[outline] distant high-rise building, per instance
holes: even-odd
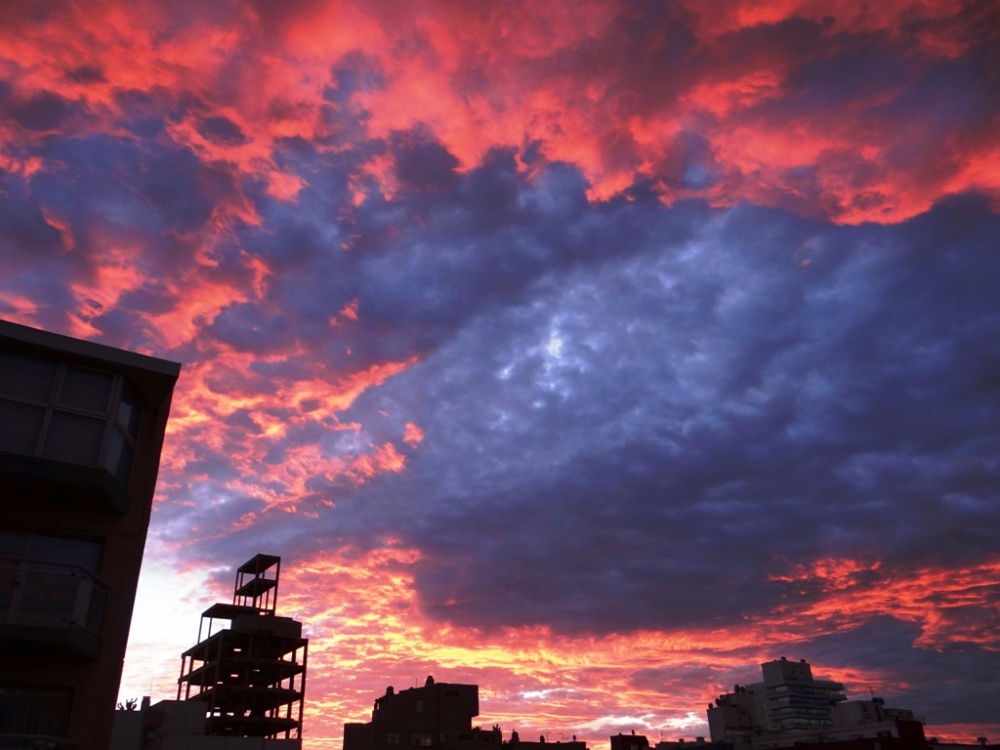
[[[916,748],[925,746],[922,724],[909,710],[886,708],[881,697],[866,701],[847,701],[842,683],[814,678],[809,664],[804,660],[793,662],[783,658],[762,664],[763,682],[735,686],[732,693],[721,694],[707,712],[712,741],[733,743],[739,746],[761,750],[807,744],[854,741],[872,738],[904,742],[899,747]]]
[[[7,742],[46,742],[48,747],[107,750],[170,403],[181,365],[0,320],[0,733]]]
[[[766,730],[787,731],[815,729],[832,726],[831,712],[834,705],[846,699],[843,684],[835,681],[815,679],[812,674],[811,667],[804,659],[796,662],[783,658],[762,664],[763,682],[750,686],[761,698],[762,716]]]

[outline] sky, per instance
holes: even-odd
[[[619,730],[668,739],[706,734],[705,705],[779,656],[811,661],[815,675],[843,681],[851,698],[875,694],[926,719],[928,737],[1000,736],[1000,151],[1000,6],[991,1],[887,0],[492,2],[45,0],[0,5],[0,318],[180,362],[120,695],[174,698],[182,651],[195,643],[201,611],[231,597],[235,567],[258,552],[282,556],[278,613],[302,620],[310,640],[304,740],[307,750],[340,749],[344,722],[369,720],[373,698],[426,680],[479,684],[482,725],[557,740],[576,735],[598,750]]]

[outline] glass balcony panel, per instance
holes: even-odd
[[[8,353],[0,353],[0,395],[4,395],[41,402],[48,402],[57,368],[56,363]]]
[[[100,625],[107,596],[106,591],[100,587],[95,587],[92,592],[86,614],[86,617],[84,625],[86,629],[92,633],[97,634],[100,629]]]
[[[123,390],[122,396],[118,406],[118,410],[117,419],[119,424],[133,439],[137,439],[141,412],[141,406],[132,393],[130,388],[126,385]]]
[[[52,416],[42,455],[46,458],[63,461],[80,465],[93,466],[98,465],[105,424],[103,420],[63,412],[55,411]]]
[[[0,624],[47,628],[64,629],[71,624],[86,630],[94,635],[98,635],[106,596],[106,589],[98,580],[77,566],[30,562],[3,557],[0,561]]]
[[[64,735],[68,726],[72,702],[72,693],[69,689],[17,687],[0,684],[0,735],[36,735],[60,737]],[[25,744],[18,747],[49,747],[49,742],[41,745]]]
[[[23,557],[29,540],[29,535],[23,533],[4,530],[0,530],[0,557]]]
[[[129,477],[134,457],[134,448],[130,445],[126,444],[123,448],[121,457],[117,465],[114,470],[115,477],[123,487],[127,487]]]
[[[58,404],[101,414],[106,414],[113,383],[113,377],[109,374],[72,367],[67,367],[64,377]]]
[[[30,455],[35,453],[45,414],[45,408],[38,406],[0,399],[0,423],[3,427],[0,431],[0,450]]]
[[[117,428],[112,430],[108,451],[105,457],[105,466],[123,486],[127,485],[134,454],[134,450]]]
[[[24,624],[56,624],[73,621],[78,591],[83,579],[57,571],[29,569],[22,575],[21,584],[23,590],[17,619]]]

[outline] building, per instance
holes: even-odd
[[[648,739],[645,735],[638,735],[633,731],[628,735],[619,733],[610,737],[610,750],[649,750],[650,745]]]
[[[261,737],[246,737],[207,735],[205,731],[205,708],[196,701],[165,700],[151,705],[147,696],[135,710],[116,710],[114,729],[109,750],[287,750],[301,747],[301,740]]]
[[[760,699],[760,706],[764,729],[770,731],[785,732],[822,729],[832,725],[832,709],[837,703],[846,700],[843,684],[828,680],[820,680],[813,677],[810,665],[803,659],[797,663],[783,658],[762,664],[763,683],[748,686]]]
[[[370,723],[345,723],[343,750],[399,750],[399,746],[436,748],[442,750],[587,750],[586,743],[576,740],[547,742],[543,735],[536,741],[521,739],[515,729],[507,742],[503,740],[500,727],[495,725],[488,731],[472,726],[472,719],[479,714],[478,685],[438,683],[430,675],[423,686],[396,691],[390,685],[384,695],[375,700]]]
[[[520,739],[517,732],[513,730],[510,740],[502,742],[503,750],[587,750],[586,742],[577,740],[575,734],[571,740],[565,740],[561,739],[553,741],[547,741],[544,736],[540,736],[538,741],[528,741]]]
[[[926,747],[922,721],[909,710],[886,707],[883,698],[873,697],[869,700],[847,700],[842,683],[814,678],[809,664],[804,659],[794,663],[783,658],[762,664],[763,681],[742,686],[736,684],[732,693],[720,695],[707,711],[712,741],[731,743],[736,748],[759,750],[788,747],[805,747],[817,744],[854,743],[860,748],[869,740],[885,740],[884,747],[921,748]]]
[[[203,613],[197,643],[183,653],[177,700],[166,700],[153,704],[146,697],[137,710],[117,710],[111,750],[297,750],[301,745],[308,645],[300,622],[276,614],[280,572],[280,557],[260,553],[237,568],[232,603],[216,603]]]
[[[655,750],[734,750],[734,744],[726,742],[706,742],[704,737],[699,736],[689,740],[681,738],[676,740],[661,740],[654,745]]]
[[[178,364],[0,321],[0,520],[0,733],[8,744],[45,736],[52,747],[107,750],[171,397],[180,369]]]
[[[232,604],[217,603],[203,613],[197,644],[183,653],[177,698],[199,702],[205,713],[204,733],[208,735],[299,740],[301,736],[308,642],[302,635],[302,624],[290,618],[277,616],[276,609],[280,570],[280,557],[258,554],[238,568]],[[229,626],[216,631],[213,627],[218,620],[229,621]]]
[[[471,720],[479,714],[478,685],[436,683],[432,677],[428,677],[423,687],[407,689],[397,692],[390,686],[382,697],[375,700],[370,723],[347,723],[344,730],[344,750],[398,750],[397,746],[446,748],[456,750],[473,739]],[[480,738],[479,746],[491,745],[492,733],[488,737]],[[496,746],[500,744],[498,736]]]
[[[761,732],[774,733],[819,730],[832,726],[831,710],[834,705],[846,699],[843,684],[827,680],[818,680],[813,677],[810,665],[804,660],[793,662],[782,658],[761,665],[764,681],[743,686],[735,685],[732,693],[720,696],[708,710],[708,720],[713,741],[722,740],[748,741]]]

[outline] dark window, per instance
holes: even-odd
[[[44,407],[0,399],[0,424],[4,425],[0,433],[0,450],[15,452],[25,454],[35,454],[46,413]]]
[[[72,703],[72,692],[68,689],[19,687],[0,684],[0,734],[13,734],[46,735],[61,737],[66,734]]]
[[[63,380],[58,403],[61,405],[89,412],[102,414],[106,414],[113,383],[113,377],[105,373],[72,367],[67,367]]]
[[[123,485],[127,484],[134,458],[141,414],[141,404],[121,377],[104,372],[3,351],[0,355],[0,423],[5,426],[0,432],[0,450],[41,457],[84,466],[103,466]]]
[[[49,402],[58,367],[55,362],[0,352],[0,395],[42,402]]]
[[[42,453],[43,457],[65,462],[89,466],[98,465],[106,423],[101,419],[70,413],[56,411],[52,414]]]

